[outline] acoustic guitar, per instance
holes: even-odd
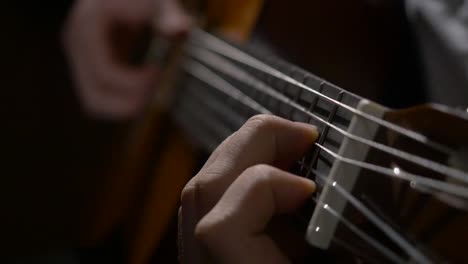
[[[466,156],[468,117],[466,112],[439,105],[424,105],[403,110],[393,110],[349,92],[281,59],[265,45],[238,43],[246,38],[261,4],[255,1],[247,1],[243,10],[240,2],[233,5],[247,17],[240,20],[238,14],[229,22],[229,15],[220,23],[221,7],[211,6],[214,19],[205,25],[213,34],[201,29],[195,29],[184,44],[176,50],[178,60],[170,60],[171,98],[164,94],[166,108],[191,147],[189,152],[184,146],[168,147],[180,158],[171,162],[160,174],[176,175],[173,168],[187,168],[194,164],[180,164],[187,153],[199,152],[207,154],[254,114],[274,114],[291,120],[315,124],[321,132],[319,140],[311,150],[291,171],[317,181],[319,190],[306,207],[293,218],[294,232],[301,234],[311,247],[307,254],[296,254],[295,259],[301,262],[308,255],[322,256],[316,260],[343,262],[395,263],[468,262],[462,248],[468,241],[467,215],[468,181]],[[152,245],[150,231],[156,234],[155,219],[161,219],[161,213],[176,209],[177,199],[160,201],[160,197],[173,197],[188,178],[166,178],[159,176],[154,179],[151,202],[143,211],[154,216],[140,218],[140,236],[133,248],[142,257],[145,246]],[[176,141],[180,145],[186,144],[178,135]],[[234,26],[236,21],[241,21],[242,27]],[[227,2],[224,7],[234,13]],[[154,210],[163,206],[166,210]],[[169,185],[178,187],[167,189]]]
[[[467,241],[467,181],[466,152],[468,121],[468,113],[437,105],[428,105],[397,111],[389,109],[348,92],[278,58],[273,55],[255,48],[237,46],[209,33],[199,30],[194,32],[186,47],[186,57],[182,63],[184,78],[178,92],[178,98],[172,109],[176,119],[197,145],[202,147],[209,153],[225,138],[240,127],[249,117],[260,113],[277,115],[291,120],[312,123],[320,128],[321,135],[313,150],[297,163],[296,173],[313,179],[319,184],[319,191],[311,201],[311,209],[302,215],[304,222],[308,223],[305,238],[312,246],[326,251],[326,260],[364,262],[419,263],[442,262],[466,262],[462,247]]]
[[[319,140],[311,151],[292,169],[299,175],[313,179],[318,183],[319,190],[310,202],[310,208],[301,213],[302,219],[307,225],[306,240],[314,247],[331,252],[328,260],[380,263],[384,262],[397,263],[466,262],[462,247],[467,241],[467,196],[466,152],[468,121],[468,113],[437,105],[427,105],[398,111],[392,110],[348,92],[278,58],[245,47],[241,48],[204,31],[198,30],[193,33],[186,50],[187,57],[181,65],[185,76],[172,111],[176,119],[197,145],[210,152],[226,137],[241,126],[248,118],[256,114],[274,114],[291,120],[315,124],[321,131]]]
[[[308,245],[308,249],[292,257],[299,262],[307,261],[307,255],[313,255],[316,261],[371,263],[395,263],[468,262],[464,249],[468,242],[468,166],[468,114],[464,111],[433,104],[423,105],[402,110],[393,110],[341,88],[279,58],[278,52],[249,38],[262,8],[262,1],[226,1],[225,6],[210,0],[203,5],[192,4],[195,10],[203,9],[205,16],[200,20],[203,27],[194,29],[186,42],[177,44],[168,53],[166,78],[159,89],[159,103],[152,105],[145,117],[137,123],[126,154],[112,170],[114,176],[106,192],[101,192],[94,219],[95,241],[106,235],[123,213],[129,218],[128,232],[131,263],[144,263],[158,245],[177,208],[180,191],[196,167],[196,156],[207,155],[228,136],[235,131],[249,118],[257,114],[271,114],[292,120],[314,124],[320,129],[320,137],[313,147],[291,170],[297,174],[313,179],[319,187],[317,192],[300,212],[290,219],[293,232],[299,234]],[[375,84],[378,78],[370,79],[363,86]],[[146,175],[135,180],[136,175]]]

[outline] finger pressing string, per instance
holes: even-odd
[[[315,185],[312,181],[291,174],[267,165],[257,165],[246,170],[229,188],[217,204],[197,225],[196,235],[204,244],[213,257],[222,257],[232,263],[288,263],[287,259],[272,240],[263,232],[273,215],[290,212],[298,208],[315,190]]]

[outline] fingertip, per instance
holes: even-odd
[[[314,193],[316,190],[316,183],[313,181],[307,178],[302,178],[301,176],[300,180],[304,183],[304,186],[307,192],[310,194]]]
[[[299,122],[294,122],[298,125],[302,127],[307,130],[308,130],[308,135],[309,133],[310,137],[312,140],[313,141],[317,140],[318,136],[319,138],[319,133],[317,127],[313,125],[307,123]]]
[[[163,36],[173,40],[177,40],[186,38],[188,34],[194,23],[192,17],[188,14],[185,11],[177,2],[173,1],[169,1],[160,3],[160,14],[157,20],[155,25],[158,32],[160,34]]]

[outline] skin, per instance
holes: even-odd
[[[63,41],[66,54],[70,63],[78,94],[84,111],[94,118],[122,120],[135,118],[144,108],[148,101],[153,90],[157,88],[158,70],[156,66],[147,64],[136,66],[120,58],[113,52],[115,44],[111,37],[112,33],[122,25],[126,34],[123,39],[130,42],[137,40],[143,28],[147,27],[161,36],[170,39],[182,38],[190,30],[191,19],[182,9],[176,0],[81,0],[76,2],[64,26]]]
[[[187,263],[288,263],[288,259],[266,233],[266,227],[274,215],[291,212],[298,208],[315,191],[315,184],[310,180],[293,175],[283,170],[300,157],[316,140],[318,134],[316,128],[305,124],[292,122],[273,116],[260,115],[252,118],[238,131],[223,142],[212,155],[202,169],[185,187],[182,193],[179,215],[179,227],[182,262]]]
[[[312,181],[296,176],[284,171],[310,148],[318,134],[315,127],[261,114],[252,118],[240,129],[224,141],[211,156],[199,173],[186,185],[181,195],[181,207],[179,213],[179,244],[182,263],[288,263],[288,258],[265,232],[267,225],[275,215],[294,211],[315,191],[315,185]],[[123,25],[132,32],[148,25],[156,32],[169,39],[179,38],[190,29],[190,19],[174,0],[80,0],[74,6],[64,28],[63,42],[76,84],[77,92],[84,110],[94,118],[114,119],[118,120],[135,118],[145,107],[153,89],[157,87],[158,69],[150,65],[133,66],[120,60],[112,51],[112,42],[109,36],[116,26]]]

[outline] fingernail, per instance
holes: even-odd
[[[311,131],[311,135],[314,141],[318,138],[319,134],[317,127],[313,125],[306,123],[298,122],[294,122],[296,123],[310,131]]]
[[[310,193],[314,193],[316,190],[316,183],[313,181],[309,179],[305,178],[301,178],[305,184],[306,184],[309,189]]]

